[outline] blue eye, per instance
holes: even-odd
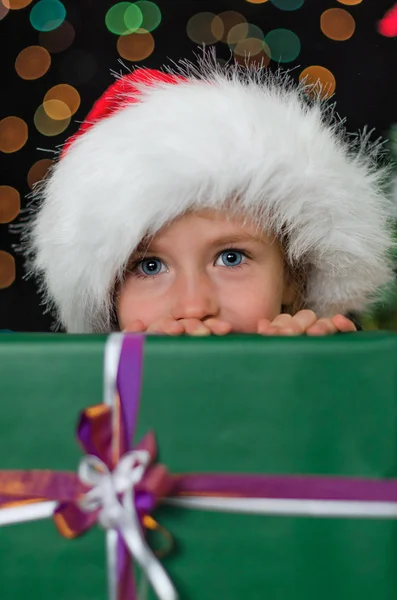
[[[215,264],[217,266],[222,266],[231,267],[240,265],[243,261],[244,255],[241,251],[235,250],[226,250],[220,254]]]
[[[164,265],[160,259],[154,258],[150,258],[142,260],[137,266],[139,270],[146,276],[152,276],[157,275],[161,272]]]

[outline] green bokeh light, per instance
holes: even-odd
[[[105,17],[106,26],[109,31],[117,35],[126,35],[135,31],[142,26],[143,16],[141,11],[137,5],[130,2],[119,2],[109,9]]]
[[[278,8],[285,11],[293,11],[298,9],[302,7],[303,5],[305,0],[270,0],[271,3]]]
[[[153,2],[146,0],[140,0],[134,3],[140,10],[143,16],[143,21],[141,27],[145,30],[150,32],[156,29],[160,24],[162,19],[162,15],[159,7]]]
[[[295,60],[299,55],[301,48],[301,44],[297,35],[289,29],[275,29],[268,33],[265,38],[265,42],[270,49],[272,60],[278,63],[286,63]]]
[[[66,16],[66,10],[63,4],[58,0],[41,0],[36,4],[34,5],[30,13],[30,22],[35,29],[43,32],[55,30],[62,24]]]

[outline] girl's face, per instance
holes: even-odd
[[[283,253],[274,238],[258,230],[254,223],[242,218],[228,218],[220,211],[207,210],[184,215],[163,229],[150,241],[149,245],[137,251],[132,258],[124,280],[120,285],[117,296],[117,313],[121,331],[135,320],[140,319],[147,328],[162,317],[169,316],[176,320],[193,318],[203,321],[210,318],[217,318],[229,322],[234,332],[255,333],[260,318],[274,319],[281,311],[281,305],[290,303],[292,294],[285,280]]]

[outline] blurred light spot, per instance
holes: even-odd
[[[160,24],[162,19],[160,8],[153,2],[146,0],[138,0],[135,4],[141,12],[143,19],[142,23],[139,27],[142,29],[150,32],[155,30]]]
[[[336,81],[332,72],[323,66],[316,65],[312,65],[302,71],[299,77],[300,81],[305,80],[306,84],[313,87],[307,91],[311,94],[320,94],[324,99],[330,96],[334,93],[336,86]]]
[[[260,51],[256,53],[258,40],[254,38],[248,38],[243,40],[237,44],[234,50],[234,55],[236,62],[247,67],[253,65],[264,67],[268,66],[271,59],[270,50],[266,44],[262,41]],[[245,54],[242,54],[242,50],[246,50]],[[254,43],[253,47],[250,46]]]
[[[91,53],[81,49],[72,49],[63,56],[59,66],[59,75],[61,79],[66,80],[72,85],[79,85],[89,82],[97,72],[98,66],[95,56]]]
[[[47,115],[52,119],[59,121],[64,121],[71,117],[71,112],[69,108],[65,103],[60,100],[55,99],[51,99],[43,102],[43,107]]]
[[[7,252],[0,250],[0,289],[6,288],[12,285],[16,277],[16,273],[15,260],[13,256]]]
[[[263,41],[257,38],[247,38],[242,40],[237,43],[234,49],[234,54],[241,56],[246,56],[250,55],[254,56],[260,53],[263,49]]]
[[[0,188],[0,223],[9,223],[16,218],[20,211],[20,195],[17,189],[3,184]]]
[[[214,37],[216,41],[219,41],[223,38],[224,34],[224,25],[222,21],[218,15],[216,15],[213,20],[211,24],[211,32]]]
[[[7,9],[17,10],[20,9],[24,8],[29,5],[32,1],[33,0],[2,0],[2,2]]]
[[[58,28],[52,31],[40,32],[38,37],[40,45],[46,48],[50,53],[57,53],[65,50],[73,43],[75,36],[75,31],[73,26],[65,20]]]
[[[43,104],[47,114],[53,118],[58,118],[50,114],[48,107],[46,103],[53,100],[62,102],[67,107],[69,112],[69,116],[74,115],[77,111],[80,105],[80,96],[77,90],[73,86],[66,84],[60,84],[51,88],[45,95]]]
[[[272,60],[278,63],[286,63],[295,60],[298,56],[301,49],[301,44],[297,35],[293,32],[287,29],[277,29],[270,31],[265,38],[265,41],[270,50]]]
[[[25,144],[28,138],[28,127],[24,120],[15,116],[10,116],[0,120],[0,151],[7,153],[12,153],[21,149]]]
[[[0,0],[0,21],[8,14],[9,10],[3,3],[2,0]]]
[[[119,37],[117,43],[117,50],[121,57],[131,61],[141,61],[148,57],[154,51],[155,45],[154,39],[151,33],[140,29],[135,33]]]
[[[143,20],[143,16],[141,11],[137,5],[130,2],[119,2],[111,7],[107,12],[105,18],[105,24],[109,31],[117,35],[126,35],[137,30],[137,29],[141,27]]]
[[[216,19],[220,20],[223,25],[223,33],[221,34],[220,41],[227,43],[230,30],[236,26],[240,24],[247,23],[246,18],[241,14],[235,11],[225,11],[217,15]]]
[[[271,3],[278,8],[285,11],[293,11],[298,9],[301,8],[304,3],[304,0],[270,0]]]
[[[188,37],[195,43],[200,44],[212,44],[218,41],[212,29],[212,25],[216,15],[210,12],[202,12],[196,14],[192,17],[189,20],[186,28]]]
[[[60,0],[39,0],[39,2],[33,6],[30,15],[30,20],[33,27],[39,31],[50,31],[59,27],[65,19],[66,15],[66,9]]]
[[[252,4],[261,4],[266,2],[269,0],[248,0],[246,1]]]
[[[227,39],[228,44],[232,47],[236,44],[241,43],[245,38],[257,39],[263,42],[264,38],[263,31],[258,27],[249,23],[242,23],[231,28],[228,34]]]
[[[327,37],[336,41],[345,41],[353,36],[355,29],[355,21],[352,15],[344,9],[336,8],[332,8],[323,12],[320,19],[320,26],[322,31]]]
[[[69,117],[63,120],[59,120],[53,119],[47,114],[43,105],[40,105],[36,111],[34,117],[34,123],[38,131],[43,135],[51,137],[59,134],[66,130],[70,123],[71,118]]]
[[[29,46],[21,51],[18,55],[15,62],[15,67],[16,71],[21,78],[27,80],[34,80],[43,76],[48,70],[51,64],[51,59],[50,55],[46,49],[40,46]]]
[[[397,37],[397,3],[388,11],[378,24],[378,30],[380,34],[386,37]]]
[[[53,161],[50,159],[41,159],[33,164],[28,173],[27,178],[28,184],[31,190],[35,184],[43,180],[46,176],[50,168],[53,164]]]
[[[363,1],[361,0],[336,0],[342,4],[350,6],[356,5],[361,3]]]

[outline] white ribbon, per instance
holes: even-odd
[[[131,555],[139,565],[151,584],[159,600],[177,600],[176,591],[164,568],[155,556],[147,544],[141,529],[141,525],[136,511],[134,499],[134,488],[140,481],[150,461],[150,454],[146,451],[131,451],[123,456],[115,469],[111,473],[106,465],[99,458],[89,455],[83,458],[80,464],[78,473],[80,480],[91,488],[80,501],[81,509],[88,512],[99,510],[98,520],[101,526],[107,530],[117,530],[121,535]],[[110,600],[116,600],[118,596],[113,596]]]

